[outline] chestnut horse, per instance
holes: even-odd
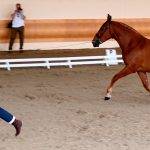
[[[105,100],[109,100],[111,97],[112,88],[115,82],[119,79],[128,75],[132,73],[137,73],[139,76],[142,82],[145,89],[149,92],[150,92],[150,87],[148,81],[147,72],[150,72],[150,39],[148,39],[143,36],[135,30],[127,25],[123,23],[115,21],[112,21],[111,17],[108,13],[107,21],[103,24],[99,30],[95,35],[93,40],[92,41],[93,46],[95,47],[99,47],[99,45],[111,38],[116,40],[118,43],[122,51],[122,55],[125,65],[125,67],[113,77],[110,84],[107,89],[107,93],[105,99]]]

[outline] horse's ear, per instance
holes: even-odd
[[[107,17],[107,21],[111,22],[112,18],[111,15],[108,14]]]

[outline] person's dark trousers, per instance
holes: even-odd
[[[7,122],[7,123],[12,124],[15,120],[15,118],[12,114],[0,107],[0,118]]]
[[[13,45],[17,35],[17,32],[19,34],[20,44],[20,50],[24,49],[23,48],[24,40],[24,26],[16,28],[11,28],[11,32],[9,46],[9,50],[12,50]]]

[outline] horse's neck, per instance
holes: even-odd
[[[117,22],[114,22],[112,28],[113,34],[113,38],[116,40],[123,51],[126,52],[130,51],[136,47],[141,41],[141,39],[144,39],[144,37],[136,31],[135,30],[131,28],[131,29]]]

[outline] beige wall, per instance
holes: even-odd
[[[78,19],[85,19],[89,18],[90,19],[94,19],[105,18],[106,14],[109,13],[115,18],[149,18],[150,16],[150,0],[0,0],[0,19],[8,19],[11,12],[14,8],[14,5],[19,2],[23,5],[25,13],[28,19],[73,19],[71,18]]]
[[[92,47],[91,43],[83,45],[79,43],[82,41],[88,40],[90,41],[93,35],[97,29],[100,25],[98,24],[93,27],[88,29],[89,35],[88,33],[86,37],[82,31],[87,28],[81,28],[83,25],[78,24],[78,18],[79,19],[100,19],[100,20],[106,18],[106,14],[109,13],[113,16],[111,17],[118,19],[123,18],[131,18],[129,21],[129,25],[136,28],[139,31],[149,36],[150,30],[146,24],[150,24],[150,19],[146,20],[140,18],[150,18],[150,0],[0,0],[0,50],[7,50],[8,46],[8,30],[5,26],[6,20],[10,19],[9,17],[15,8],[15,3],[21,3],[23,7],[27,19],[26,34],[26,38],[25,49],[52,49],[56,47],[69,48],[65,45],[74,45],[70,48],[81,48]],[[64,26],[57,24],[57,26],[62,28],[58,31],[55,25],[52,29],[51,21],[55,21],[55,19],[60,19],[65,22]],[[117,46],[116,42],[106,42],[101,46],[108,47]],[[75,28],[73,26],[69,26],[71,28],[68,28],[68,24],[67,22],[71,19],[77,19],[77,20],[74,24]],[[60,36],[56,41],[56,36],[51,33],[56,33],[60,31],[64,34],[58,35]],[[42,19],[47,19],[48,21],[47,25],[43,24],[39,25]],[[71,40],[77,38],[75,31],[81,39],[76,41],[76,40]],[[68,37],[60,41],[61,37]],[[75,45],[77,41],[79,41],[78,45]],[[18,43],[15,48],[16,50],[18,47]],[[91,20],[92,25],[94,25],[93,21]],[[31,22],[36,22],[36,26],[34,23]],[[84,35],[84,39],[82,36],[79,35]],[[86,23],[84,21],[82,24]],[[124,22],[125,20],[121,20]]]

